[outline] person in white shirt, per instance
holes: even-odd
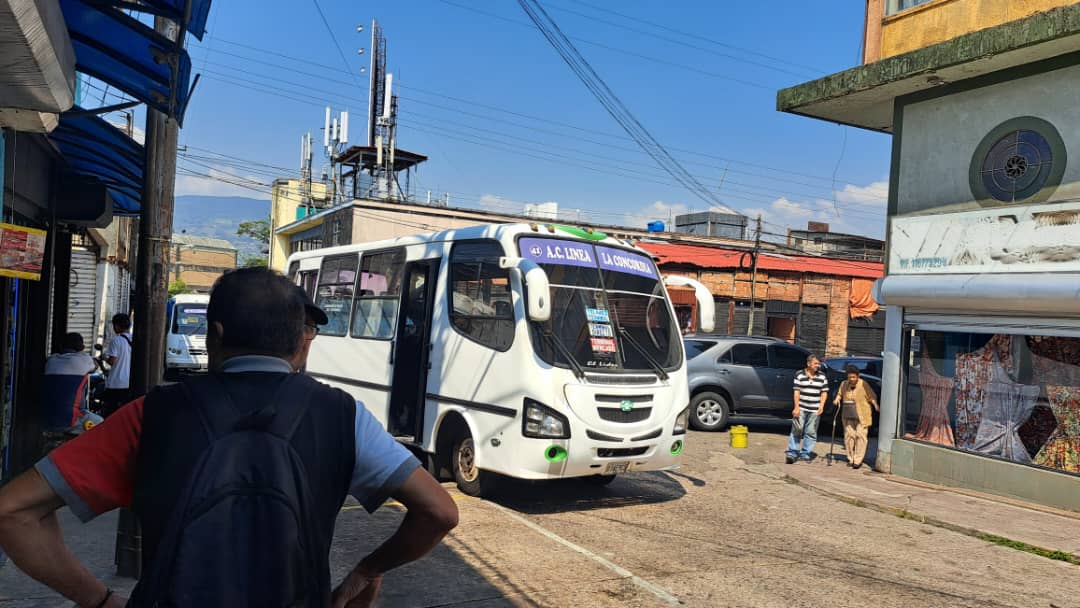
[[[111,367],[105,385],[106,389],[103,398],[103,414],[106,418],[130,400],[129,382],[131,355],[131,321],[128,315],[123,313],[118,313],[112,318],[113,329],[115,334],[104,351],[104,360]]]
[[[68,333],[62,338],[61,351],[48,357],[45,366],[46,381],[42,388],[43,417],[45,430],[49,432],[67,432],[81,428],[90,415],[86,406],[88,377],[97,367],[92,357],[84,351],[84,341],[79,333]],[[101,419],[91,420],[97,424]]]

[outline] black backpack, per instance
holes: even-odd
[[[313,534],[319,524],[314,516],[313,499],[304,465],[289,441],[307,412],[308,396],[297,376],[286,377],[276,395],[276,401],[252,413],[243,413],[234,404],[219,380],[212,375],[183,382],[211,442],[198,458],[164,529],[153,561],[144,573],[130,601],[133,606],[195,607],[218,606],[326,606],[329,602],[329,582],[320,574],[318,544]]]

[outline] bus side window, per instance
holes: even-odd
[[[353,300],[353,290],[357,273],[358,257],[357,253],[327,258],[323,260],[317,288],[316,304],[328,315],[329,323],[320,330],[321,334],[329,336],[345,336],[348,330]]]
[[[396,333],[398,309],[401,291],[401,276],[405,260],[404,250],[400,250],[372,253],[364,253],[361,262],[351,333],[352,337],[359,338],[390,339]]]
[[[460,243],[454,245],[450,257],[451,296],[450,309],[451,322],[457,330],[476,342],[499,351],[507,351],[512,344],[514,336],[514,319],[509,270],[499,268],[499,257],[504,255],[502,247],[494,242]]]

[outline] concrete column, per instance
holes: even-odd
[[[883,371],[881,380],[880,411],[878,423],[878,451],[875,468],[881,472],[890,473],[892,468],[892,445],[900,425],[901,403],[900,369],[905,355],[901,351],[903,343],[903,308],[894,306],[887,306],[886,313]]]
[[[885,15],[886,4],[885,0],[867,0],[866,17],[864,31],[863,54],[863,64],[873,63],[881,59],[881,51],[883,31],[883,20]]]

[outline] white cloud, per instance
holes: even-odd
[[[886,181],[877,181],[864,186],[849,184],[837,190],[835,200],[819,198],[808,201],[795,201],[785,197],[776,199],[766,206],[742,210],[753,219],[760,213],[765,224],[764,231],[778,234],[785,233],[787,229],[805,230],[809,220],[829,224],[831,231],[836,232],[883,238],[884,232],[888,185]]]
[[[191,171],[206,175],[196,175],[186,174],[178,170],[174,190],[175,195],[228,196],[237,196],[253,198],[269,198],[269,187],[263,185],[265,179],[252,176],[244,176],[226,168],[213,168],[205,169],[201,167],[192,166]]]
[[[838,203],[852,203],[872,207],[879,207],[884,209],[887,202],[888,194],[888,181],[878,181],[862,187],[851,184],[844,185],[844,188],[836,192],[836,199]]]

